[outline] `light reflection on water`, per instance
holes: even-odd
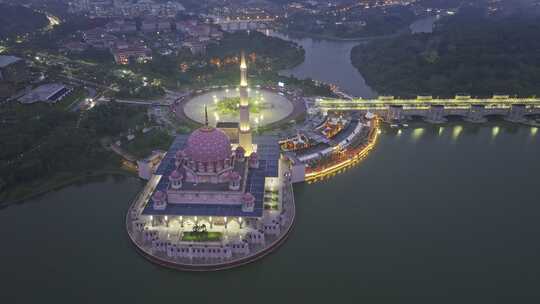
[[[459,125],[455,125],[452,131],[452,138],[455,142],[463,131],[463,126]]]
[[[413,131],[411,136],[414,141],[418,141],[423,135],[425,132],[425,128],[415,128]]]
[[[495,139],[499,133],[500,131],[500,127],[498,126],[494,126],[492,129],[492,139]]]

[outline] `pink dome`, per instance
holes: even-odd
[[[255,201],[255,197],[250,193],[249,192],[245,193],[242,197],[242,200],[245,202],[253,202]]]
[[[177,169],[178,170],[174,170],[170,175],[170,179],[178,179],[183,178],[183,172],[181,172]]]
[[[241,177],[239,173],[235,171],[230,171],[229,173],[228,171],[227,177],[228,179],[233,181],[237,181],[241,179]]]
[[[187,141],[187,146],[185,150],[186,155],[188,158],[197,162],[206,162],[221,161],[231,157],[231,152],[230,141],[227,135],[219,129],[207,127],[203,127],[194,131],[189,137]]]
[[[157,191],[156,191],[152,198],[153,198],[153,201],[157,201],[160,202],[164,200],[165,200],[166,196],[166,195],[163,191],[159,190]]]

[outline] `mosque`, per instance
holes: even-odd
[[[247,67],[244,55],[242,53],[240,66],[241,78],[239,91],[240,95],[240,118],[238,134],[238,143],[232,144],[231,140],[225,132],[208,124],[208,113],[205,107],[206,122],[204,126],[196,130],[184,141],[185,136],[177,138],[157,170],[156,174],[161,177],[149,204],[143,213],[154,215],[212,217],[236,217],[239,222],[246,218],[256,218],[262,216],[262,206],[265,184],[272,184],[273,179],[277,178],[279,151],[275,150],[273,155],[266,152],[262,160],[258,153],[258,145],[253,144],[249,116],[249,112],[247,76]],[[209,224],[213,224],[209,218]]]
[[[284,198],[293,196],[282,194],[285,183],[284,173],[277,138],[265,136],[253,137],[249,121],[247,66],[243,53],[240,67],[241,77],[239,90],[240,98],[240,118],[236,138],[232,139],[223,130],[209,125],[207,118],[204,125],[187,136],[183,135],[177,136],[167,153],[130,210],[128,232],[138,247],[143,251],[148,249],[153,257],[159,256],[160,251],[168,258],[175,257],[181,260],[183,264],[191,264],[198,259],[215,258],[217,262],[234,259],[262,249],[266,241],[274,239],[282,233],[282,228],[286,225],[291,226],[293,218],[285,211]],[[198,230],[204,226],[204,231],[212,232],[215,238],[195,242],[185,237]],[[206,107],[204,116],[208,116]]]

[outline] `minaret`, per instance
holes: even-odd
[[[241,57],[240,71],[241,73],[239,93],[240,91],[240,121],[239,125],[240,129],[239,136],[239,144],[246,151],[246,155],[250,155],[253,150],[252,145],[252,137],[250,125],[249,112],[248,92],[247,75],[247,67],[244,52],[242,52]]]
[[[208,120],[208,116],[207,105],[204,105],[205,115],[205,127],[208,128],[209,124]]]

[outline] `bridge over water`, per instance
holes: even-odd
[[[321,99],[317,100],[317,105],[323,112],[334,111],[359,111],[375,113],[379,115],[388,121],[400,121],[408,117],[415,116],[423,117],[427,122],[440,123],[445,122],[447,116],[461,116],[466,120],[472,122],[486,122],[486,116],[496,115],[504,117],[506,120],[514,122],[525,122],[528,115],[540,115],[540,98],[533,97],[529,98],[523,98],[513,97],[506,95],[495,95],[490,98],[472,98],[469,96],[457,96],[451,99],[439,99],[428,96],[419,96],[415,99],[398,99],[391,96],[382,96],[376,99],[362,99],[360,98],[348,100],[340,99]]]
[[[219,25],[223,31],[229,31],[252,30],[261,30],[269,28],[269,25],[276,19],[270,16],[262,17],[258,17],[258,16],[254,18],[222,18],[214,17],[214,24]]]

